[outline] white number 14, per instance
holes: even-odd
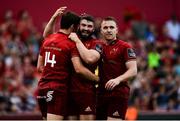
[[[51,67],[54,67],[54,64],[56,64],[55,57],[54,53],[52,56],[52,59],[50,59],[50,52],[46,52],[45,55],[45,61],[44,65],[45,67],[47,63],[51,63]]]

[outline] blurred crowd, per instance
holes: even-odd
[[[137,12],[129,10],[125,12],[124,17],[124,24],[122,27],[120,38],[132,44],[136,51],[137,56],[138,72],[137,77],[130,82],[131,90],[131,96],[130,100],[129,105],[136,107],[138,111],[139,110],[144,111],[151,110],[159,112],[174,111],[180,111],[180,23],[177,18],[177,16],[173,13],[169,18],[169,20],[166,20],[162,25],[158,25],[155,23],[151,23],[146,20],[145,16],[141,12]]]
[[[130,81],[131,93],[129,104],[130,106],[134,106],[137,110],[144,111],[152,110],[155,111],[180,111],[180,23],[174,13],[163,25],[158,25],[155,23],[148,22],[143,14],[129,10],[125,11],[123,16],[124,24],[120,26],[119,38],[132,44],[136,51],[138,67],[138,75]],[[37,57],[39,52],[39,48],[42,40],[42,33],[34,26],[32,18],[26,10],[19,11],[18,15],[14,17],[13,11],[7,10],[4,14],[4,16],[0,18],[0,115],[10,113],[37,112],[38,108],[35,96],[36,92],[37,83],[40,76],[36,71]],[[99,34],[99,24],[102,18],[96,18],[96,34],[97,38],[102,38]]]
[[[39,52],[39,48],[40,42],[42,38],[41,34],[37,30],[37,29],[33,24],[32,18],[26,10],[19,11],[18,15],[14,17],[13,11],[7,10],[3,17],[0,20],[0,115],[8,113],[37,112],[37,103],[35,97],[36,88],[37,82],[39,76],[36,71],[37,56]]]

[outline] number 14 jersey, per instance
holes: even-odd
[[[71,58],[75,56],[79,56],[78,52],[76,48],[75,43],[68,39],[68,35],[61,33],[57,33],[49,36],[45,39],[42,45],[40,50],[40,54],[44,59],[44,67],[42,75],[42,77],[39,82],[39,84],[38,84],[40,88],[48,88],[61,87],[62,91],[67,89],[68,80],[69,82],[70,80],[71,72],[73,68],[72,67]]]

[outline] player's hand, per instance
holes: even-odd
[[[80,40],[76,33],[72,32],[72,34],[71,32],[69,36],[68,39],[69,37],[72,41],[76,42],[79,42]]]
[[[111,79],[106,83],[105,88],[108,90],[113,90],[115,86],[116,87],[118,84],[119,86],[120,81],[116,79]]]
[[[64,7],[60,7],[59,10],[58,8],[52,17],[53,18],[55,18],[63,14],[67,7],[66,6],[62,6]]]
[[[97,75],[95,81],[97,84],[99,81],[99,77]]]

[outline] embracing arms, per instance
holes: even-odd
[[[70,39],[76,43],[76,46],[79,52],[82,59],[88,64],[92,64],[96,62],[100,59],[100,53],[97,51],[93,49],[87,49],[79,38],[76,33],[71,33],[69,36]]]
[[[44,38],[53,33],[54,31],[55,33],[55,24],[58,17],[61,16],[66,9],[68,7],[64,6],[62,7],[61,7],[58,9],[56,11],[50,19],[46,26],[45,27],[43,34],[43,36]]]

